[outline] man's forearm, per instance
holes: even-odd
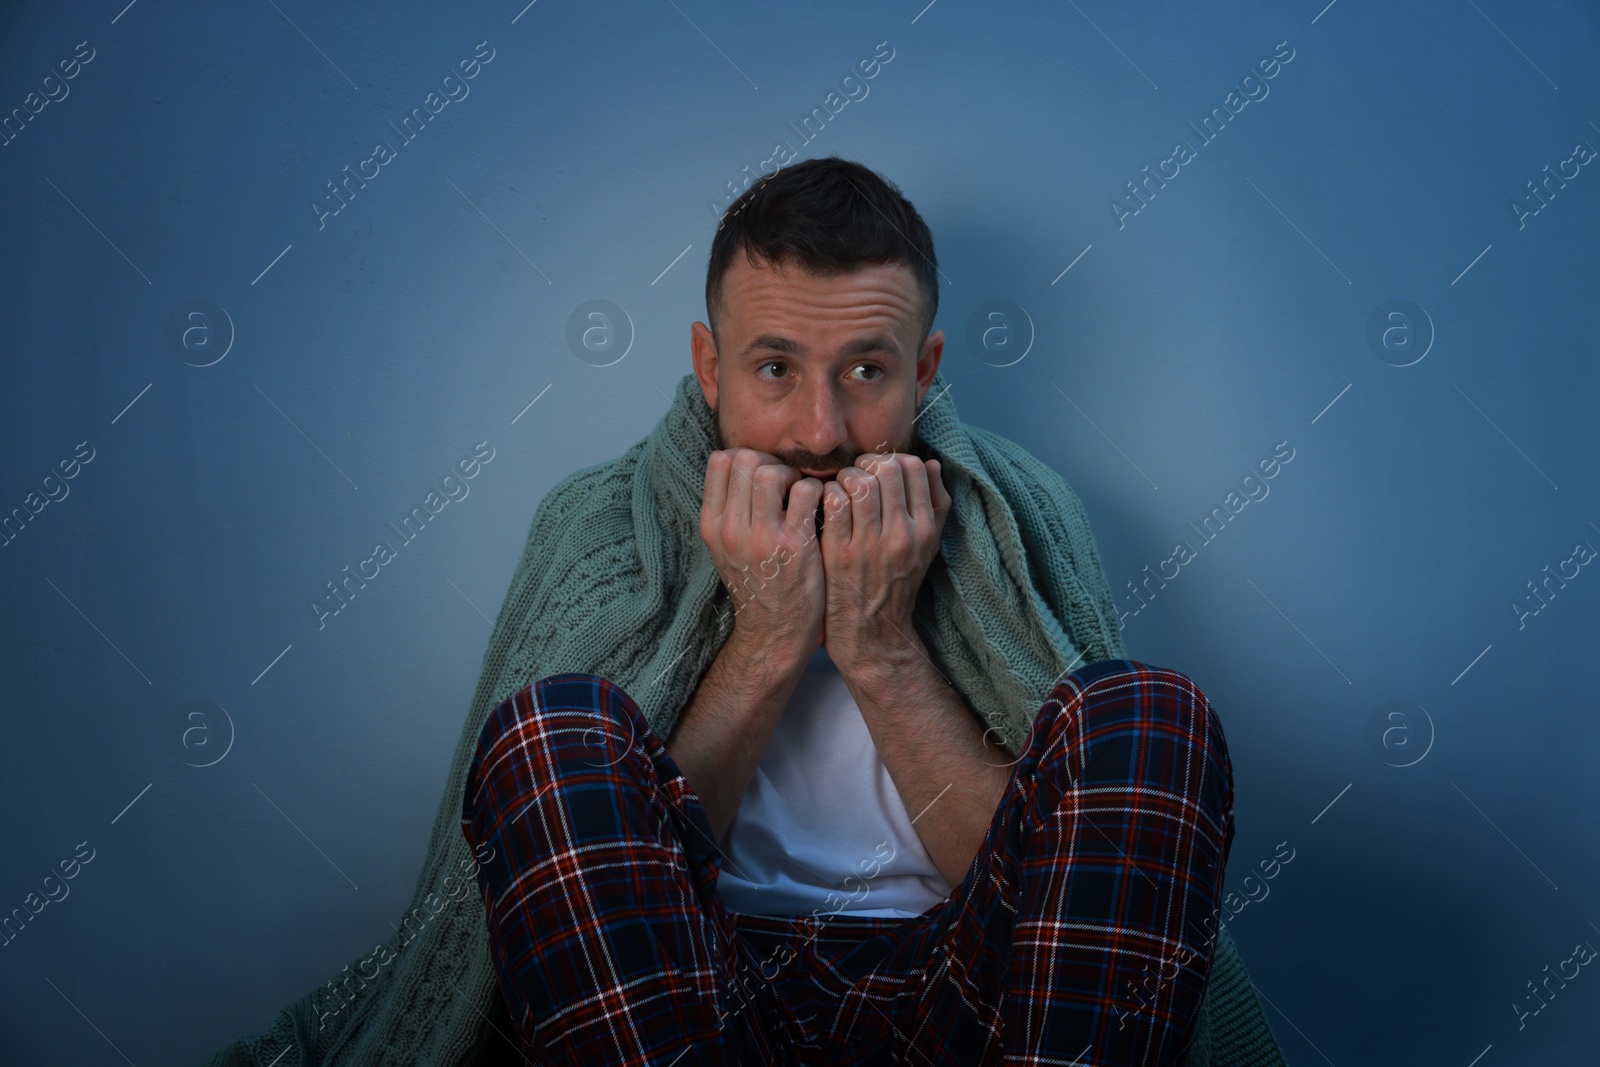
[[[1011,777],[1010,756],[999,744],[991,742],[961,697],[934,667],[920,639],[913,635],[894,649],[886,649],[845,673],[845,681],[860,709],[881,758],[922,842],[947,883],[958,886],[976,856]]]
[[[782,658],[752,647],[736,632],[728,639],[680,715],[664,746],[699,796],[720,848],[769,740],[805,667],[804,661],[788,667]]]

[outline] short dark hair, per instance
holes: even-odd
[[[794,262],[813,276],[832,277],[873,265],[900,264],[912,270],[923,304],[922,341],[926,341],[938,306],[938,274],[932,235],[918,212],[893,184],[865,166],[834,156],[804,160],[759,179],[725,210],[713,239],[708,263],[705,295],[708,318],[714,336],[723,278],[741,248],[752,268],[759,266],[756,255],[776,263]]]

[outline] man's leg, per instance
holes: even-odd
[[[902,937],[876,939],[842,958],[820,983],[837,1006],[833,1025],[862,1047],[893,1048],[907,1062],[930,1064],[1169,1065],[1175,1063],[1194,1023],[1210,972],[1226,860],[1233,840],[1233,775],[1221,724],[1202,691],[1184,674],[1126,660],[1108,660],[1084,666],[1056,685],[1043,705],[974,863],[949,901],[912,922],[922,924]]]
[[[729,983],[748,952],[719,902],[707,901],[715,843],[699,800],[628,694],[597,675],[570,673],[543,678],[501,702],[486,719],[464,788],[462,830],[474,853],[486,856],[477,871],[499,983],[528,1054],[542,1065],[713,1065],[784,1062],[761,1025],[772,992],[760,988],[747,1006]]]
[[[1124,659],[1091,664],[1054,689],[1036,721],[1034,742],[1019,766],[1029,772],[1020,826],[1008,826],[1008,868],[1020,864],[1022,886],[1007,959],[1006,1002],[1003,1011],[1007,1063],[1031,1063],[1056,1052],[1094,1064],[1175,1064],[1197,1015],[1213,957],[1225,868],[1234,835],[1232,766],[1220,720],[1198,686],[1184,674]]]

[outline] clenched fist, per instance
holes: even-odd
[[[940,479],[940,462],[902,453],[858,455],[854,467],[842,469],[824,494],[825,521],[819,541],[826,580],[825,641],[829,657],[847,674],[915,641],[911,620],[918,591],[937,551],[952,499]]]
[[[826,601],[823,561],[813,521],[824,489],[821,480],[807,476],[770,454],[745,447],[710,452],[703,492],[700,531],[717,570],[736,606],[735,631],[754,641],[785,668],[805,662],[822,643]]]

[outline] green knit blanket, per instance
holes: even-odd
[[[692,373],[684,375],[670,408],[651,432],[618,458],[576,471],[554,486],[536,508],[526,545],[491,634],[483,668],[456,748],[411,906],[384,941],[315,989],[284,1007],[264,1033],[240,1038],[212,1055],[207,1067],[299,1067],[522,1062],[490,955],[485,916],[459,819],[466,774],[482,726],[493,706],[540,677],[569,670],[600,674],[634,697],[658,737],[665,739],[733,628],[733,608],[698,531],[705,467],[714,442],[714,418]],[[1081,664],[1124,656],[1119,621],[1081,502],[1063,479],[1019,446],[994,433],[960,422],[943,376],[936,374],[916,417],[917,453],[937,457],[952,501],[938,555],[928,570],[912,619],[935,663],[1014,759],[1027,742],[1033,718],[1056,682]],[[1182,1064],[1277,1067],[1283,1063],[1231,938],[1222,927],[1206,997]]]

